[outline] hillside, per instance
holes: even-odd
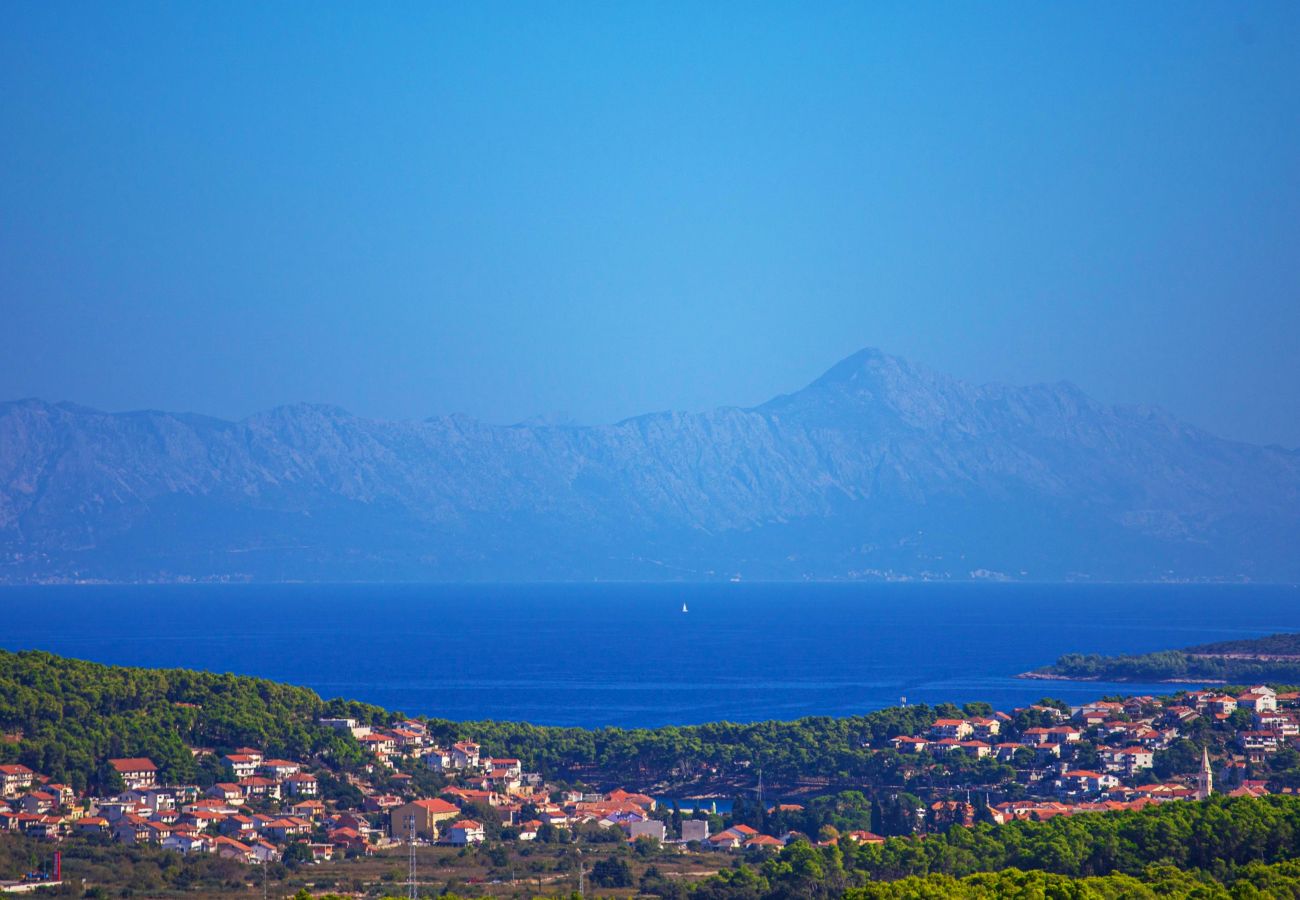
[[[31,399],[0,404],[0,581],[236,579],[277,580],[832,579],[905,577],[1142,580],[1179,579],[1300,580],[1300,453],[1221,440],[1150,409],[1104,406],[1069,385],[974,386],[872,350],[840,362],[806,388],[751,409],[724,408],[702,413],[659,413],[599,426],[490,425],[460,416],[380,422],[319,405],[285,406],[235,422],[164,412],[109,413]]]

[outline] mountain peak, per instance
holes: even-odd
[[[837,384],[849,384],[877,378],[885,373],[913,373],[917,370],[911,363],[899,357],[888,354],[876,348],[867,347],[855,352],[834,365],[813,382],[810,386]]]

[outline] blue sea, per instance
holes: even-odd
[[[1300,588],[1292,586],[929,584],[600,585],[301,585],[50,586],[0,588],[0,645],[124,665],[195,668],[260,676],[311,687],[325,697],[351,697],[405,712],[459,719],[492,718],[577,726],[645,726],[854,714],[898,703],[987,700],[1004,709],[1049,695],[1077,703],[1110,692],[1172,692],[1172,686],[1025,681],[1013,676],[1070,652],[1141,652],[1300,629]]]

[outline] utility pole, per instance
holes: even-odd
[[[580,847],[575,850],[578,858],[579,880],[579,896],[585,900],[585,866],[582,857],[582,851]]]
[[[415,816],[411,814],[405,817],[408,841],[408,900],[416,900],[417,896],[416,877],[415,825]]]

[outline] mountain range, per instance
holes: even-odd
[[[402,422],[367,419],[326,405],[288,405],[233,422],[198,415],[149,411],[117,413],[33,400],[0,403],[0,581],[306,580],[310,581],[863,579],[1158,580],[1300,581],[1300,452],[1220,439],[1150,407],[1101,405],[1071,385],[976,385],[866,349],[842,361],[804,388],[753,408],[654,413],[607,425],[527,423],[500,427],[457,415]]]

